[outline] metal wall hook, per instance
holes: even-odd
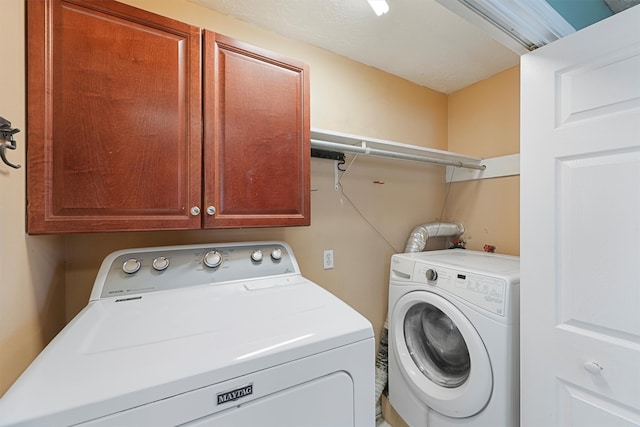
[[[17,148],[16,142],[13,137],[14,134],[20,132],[20,130],[16,128],[11,128],[11,122],[0,116],[0,151],[0,157],[4,163],[13,168],[17,169],[21,167],[21,165],[17,165],[10,162],[6,157],[5,149],[9,149],[14,150]],[[1,142],[2,141],[7,141],[5,142]]]

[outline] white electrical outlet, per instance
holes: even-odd
[[[325,270],[328,269],[333,269],[334,267],[334,257],[333,250],[331,249],[329,250],[324,250],[323,257],[323,265]]]

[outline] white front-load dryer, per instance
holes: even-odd
[[[519,420],[519,257],[458,249],[394,255],[391,262],[389,297],[389,398],[393,407],[410,426],[447,427],[466,425],[493,427],[517,427]]]

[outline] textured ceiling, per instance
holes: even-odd
[[[519,63],[519,55],[495,41],[476,27],[468,23],[433,0],[388,0],[390,11],[379,18],[375,15],[365,0],[190,0],[195,3],[293,39],[301,40],[441,92],[449,94]]]

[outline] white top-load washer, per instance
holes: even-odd
[[[459,249],[394,255],[391,260],[389,298],[389,398],[392,406],[410,426],[449,427],[471,425],[480,427],[517,426],[519,422],[519,257]]]
[[[0,426],[235,426],[373,426],[375,422],[374,381],[375,348],[372,326],[365,318],[330,293],[303,277],[290,247],[278,241],[146,248],[118,251],[108,256],[101,265],[88,305],[51,342],[0,400]]]

